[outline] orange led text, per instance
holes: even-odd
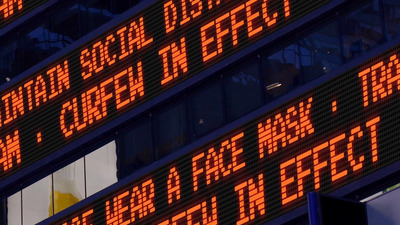
[[[310,112],[312,105],[312,98],[308,98],[308,100],[295,105],[289,108],[283,113],[279,113],[270,118],[266,119],[265,121],[258,124],[259,155],[261,159],[264,157],[267,150],[269,155],[279,150],[281,146],[283,148],[315,132],[310,118]]]
[[[108,109],[110,104],[115,104],[117,110],[124,108],[124,107],[137,101],[140,97],[144,96],[144,89],[142,67],[141,60],[137,64],[136,68],[130,67],[118,73],[112,77],[89,89],[82,93],[79,99],[76,97],[71,100],[64,103],[60,112],[60,128],[65,137],[71,136],[75,132],[79,131],[104,118],[108,115]]]
[[[21,156],[20,145],[19,130],[15,130],[12,135],[10,134],[5,137],[5,139],[0,139],[0,148],[1,150],[0,165],[3,171],[6,171],[10,169],[14,166],[21,163]]]
[[[237,192],[239,199],[239,220],[235,223],[238,225],[244,224],[250,221],[255,219],[256,215],[260,216],[265,214],[265,206],[264,187],[264,183],[263,174],[259,174],[257,183],[253,178],[249,180],[235,186],[235,191]]]
[[[3,2],[0,6],[0,11],[2,14],[4,18],[6,18],[14,14],[14,8],[18,9],[19,10],[23,9],[23,0],[4,0],[1,2]]]
[[[342,133],[333,138],[286,161],[280,164],[282,206],[304,195],[304,183],[307,181],[313,181],[315,190],[318,190],[321,186],[321,173],[329,174],[331,182],[334,182],[349,175],[351,171],[356,172],[363,168],[367,161],[367,157],[370,157],[370,162],[374,163],[378,161],[377,125],[380,120],[380,116],[368,121],[363,128],[360,126],[353,127],[348,133]],[[358,148],[357,153],[355,151],[357,143],[365,141],[368,136],[370,149],[362,149]]]
[[[244,136],[243,132],[239,134],[222,142],[219,150],[213,147],[197,155],[192,158],[193,184],[193,188],[196,192],[199,188],[199,182],[200,182],[206,185],[209,185],[214,182],[219,180],[220,178],[225,177],[245,167],[245,163],[242,155],[243,149],[241,146],[241,142]]]
[[[110,200],[105,202],[106,210],[106,225],[123,225],[130,224],[140,219],[149,215],[155,211],[154,200],[155,202],[154,183],[152,179],[151,179],[144,182],[140,185],[128,190],[114,197],[112,201]]]
[[[212,225],[218,225],[217,204],[217,199],[215,196],[211,198],[211,206],[205,201],[194,206],[185,211],[171,217],[171,218],[160,223],[157,225],[172,225],[181,224]]]
[[[230,40],[231,45],[236,46],[239,41],[239,32],[245,32],[248,38],[259,35],[265,30],[277,23],[278,12],[271,12],[270,6],[271,0],[249,0],[230,11],[220,16],[214,20],[206,24],[201,27],[201,34],[202,50],[203,62],[209,61],[218,55],[222,54],[227,44],[227,40]],[[290,16],[290,5],[289,0],[284,0],[282,4],[284,4],[284,11],[285,17]]]
[[[63,225],[88,225],[93,224],[92,222],[93,218],[92,220],[93,209],[91,209],[80,215],[75,217],[70,221],[72,222],[65,222],[61,224]]]

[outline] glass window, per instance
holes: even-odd
[[[385,19],[386,25],[386,29],[388,34],[388,38],[389,40],[395,37],[396,37],[400,36],[400,1],[396,0],[383,0],[384,12]]]
[[[193,94],[190,99],[190,122],[191,126],[192,134],[195,138],[203,135],[207,133],[216,128],[220,127],[224,122],[223,110],[222,95],[221,85],[219,81],[209,86],[203,86],[201,90],[197,93]]]
[[[114,17],[114,16],[111,12],[111,5],[110,1],[98,0],[81,0],[81,4],[80,6],[82,21],[83,34],[86,34],[97,28],[105,23]]]
[[[21,60],[23,65],[23,69],[22,71],[26,70],[31,67],[43,60],[49,56],[50,41],[49,40],[50,33],[48,29],[47,21],[44,19],[28,27],[33,29],[25,30],[22,33],[20,42],[21,50]]]
[[[54,199],[54,213],[57,213],[70,206],[76,203],[85,198],[84,162],[83,158],[82,158],[59,170],[54,173],[53,176],[54,194],[53,192]]]
[[[32,225],[37,223],[53,215],[52,207],[51,203],[52,195],[52,180],[51,176],[48,176],[22,190],[22,200],[23,222],[24,225]]]
[[[239,117],[247,113],[261,105],[261,96],[259,70],[259,64],[256,60],[248,62],[245,66],[240,69],[233,70],[232,72],[224,76],[224,86],[226,99],[228,118],[229,122],[230,121]]]
[[[275,98],[280,96],[295,88],[299,85],[300,68],[299,57],[299,50],[297,45],[290,45],[273,54],[263,58],[264,75],[266,83],[267,98]]]
[[[86,189],[87,197],[109,186],[117,181],[117,166],[116,145],[114,140],[89,154],[85,156],[86,185],[87,191]]]
[[[308,82],[324,74],[329,72],[335,68],[343,64],[342,54],[341,53],[340,38],[337,21],[327,25],[307,36],[299,40],[300,60],[302,69],[304,76],[304,82]]]
[[[21,196],[21,192],[17,192],[17,193],[7,198],[7,219],[5,224],[10,225],[18,225],[22,224],[22,216]]]
[[[351,59],[358,56],[363,54],[384,41],[381,20],[379,12],[379,4],[373,4],[373,2],[369,3],[357,8],[347,15],[345,15],[342,23],[343,43],[344,55],[347,59]]]
[[[81,37],[80,14],[80,8],[79,4],[76,3],[72,4],[64,5],[56,10],[59,13],[54,13],[50,15],[49,37],[50,41],[50,52],[54,53],[59,50],[64,48],[69,45],[74,41]]]
[[[161,111],[155,115],[155,140],[156,146],[157,158],[161,158],[172,152],[187,142],[188,138],[186,122],[186,115],[185,106],[184,102],[180,102],[174,104],[174,105]]]
[[[19,46],[18,39],[18,35],[13,35],[9,37],[8,36],[8,40],[4,40],[0,45],[0,85],[10,80],[17,75],[20,70],[20,54],[21,46]]]
[[[151,125],[150,120],[146,120],[121,134],[119,145],[120,158],[119,158],[121,165],[121,178],[125,177],[137,170],[145,166],[150,164],[153,160],[152,148],[152,144]]]

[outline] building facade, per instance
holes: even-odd
[[[400,156],[398,152],[400,71],[398,48],[400,42],[400,3],[394,0],[320,0],[309,2],[298,0],[258,0],[236,1],[212,0],[166,0],[140,1],[90,0],[25,2],[21,1],[4,1],[2,6],[0,74],[1,84],[0,119],[1,139],[0,178],[2,224],[254,224],[307,224],[307,192],[313,191],[359,200],[398,182]]]

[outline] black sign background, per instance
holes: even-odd
[[[0,11],[0,28],[5,26],[16,20],[16,19],[38,7],[42,5],[48,1],[49,0],[23,0],[23,7],[22,9],[18,9],[18,7],[16,3],[14,3],[14,12],[6,18],[4,18],[4,11]],[[4,0],[0,2],[4,2],[9,0]],[[3,5],[5,3],[0,3],[0,5]]]
[[[395,87],[392,94],[374,103],[370,102],[366,108],[363,104],[362,83],[358,75],[362,71],[381,61],[387,64],[391,56],[396,55],[400,58],[400,45],[346,72],[267,113],[245,124],[191,152],[144,176],[99,199],[88,204],[80,210],[54,223],[68,222],[90,209],[94,209],[94,213],[87,219],[94,224],[105,224],[105,201],[112,201],[115,197],[151,178],[155,183],[155,212],[135,222],[128,224],[157,224],[182,212],[197,204],[207,200],[209,205],[211,196],[217,197],[218,224],[236,224],[239,218],[239,206],[238,195],[235,191],[235,186],[252,178],[256,180],[259,174],[263,174],[264,178],[266,212],[263,216],[256,213],[256,217],[248,224],[262,224],[304,204],[306,200],[306,194],[287,204],[283,205],[281,195],[280,165],[288,160],[301,154],[343,133],[347,136],[345,141],[337,145],[337,154],[344,153],[344,160],[337,164],[338,172],[348,170],[348,174],[333,182],[330,169],[329,150],[324,150],[321,154],[322,158],[329,161],[327,168],[321,170],[321,187],[318,191],[322,193],[328,193],[393,163],[400,159],[400,138],[400,88]],[[260,159],[258,151],[258,141],[257,124],[279,113],[283,113],[290,107],[306,100],[312,96],[311,119],[315,132],[296,142],[283,148],[279,148],[277,152]],[[200,179],[199,191],[193,191],[192,158],[202,152],[206,152],[209,148],[214,147],[218,148],[221,142],[234,136],[244,131],[244,136],[238,144],[244,148],[243,159],[246,163],[246,167],[209,185],[204,184],[204,179]],[[364,134],[354,145],[354,157],[365,156],[362,168],[354,173],[347,159],[348,155],[346,145],[351,129],[360,125]],[[167,181],[169,170],[175,166],[180,174],[182,198],[168,205],[167,190]],[[380,120],[377,125],[378,160],[373,163],[371,149],[371,134],[365,127],[366,122],[379,116]],[[313,173],[304,179],[304,193],[314,190]],[[312,167],[312,156],[303,162],[304,168]],[[332,103],[335,99],[337,103],[337,111],[332,114]],[[295,167],[287,170],[290,176],[295,176],[296,172]],[[290,193],[295,193],[297,186],[288,188]],[[129,212],[124,214],[123,221],[129,218]],[[392,77],[398,73],[392,66]],[[129,205],[129,196],[122,204]]]
[[[50,79],[45,75],[47,70],[68,60],[71,86],[69,90],[50,100],[31,111],[26,108],[28,99],[24,98],[25,114],[0,128],[1,137],[4,141],[6,135],[10,134],[19,129],[21,153],[21,163],[4,172],[1,167],[0,178],[2,180],[19,170],[58,150],[87,133],[116,118],[131,109],[156,96],[175,85],[207,68],[213,64],[235,53],[247,46],[281,28],[331,1],[329,0],[318,0],[311,3],[301,0],[290,0],[291,16],[285,19],[283,0],[270,1],[270,10],[279,12],[276,25],[264,31],[250,40],[247,35],[247,28],[239,30],[238,46],[233,47],[230,41],[224,42],[224,53],[209,62],[203,63],[202,57],[200,27],[205,25],[247,1],[221,1],[221,5],[208,12],[204,6],[204,13],[196,20],[192,20],[188,25],[169,33],[165,35],[163,1],[159,1],[133,17],[88,43],[73,51],[53,64],[24,79],[7,89],[0,92],[1,97],[42,73],[47,84],[46,88],[50,94]],[[79,98],[82,93],[122,71],[130,66],[135,66],[140,59],[143,64],[143,71],[145,95],[120,111],[116,110],[115,103],[109,104],[107,109],[108,115],[88,128],[69,137],[65,138],[60,129],[60,113],[63,104],[75,97]],[[132,21],[136,21],[143,17],[147,37],[151,37],[155,40],[143,49],[106,68],[98,74],[94,75],[94,79],[83,80],[81,74],[80,56],[83,49],[90,48],[95,43],[104,39],[112,33],[116,35],[116,31],[129,25]],[[161,81],[163,75],[162,58],[157,52],[173,42],[178,42],[182,36],[186,38],[188,65],[188,72],[170,84],[162,86]],[[0,101],[1,118],[6,118],[5,103]],[[37,132],[41,132],[42,142],[37,144]],[[110,52],[117,51],[121,48],[116,44],[112,50],[110,47]],[[203,0],[205,6],[208,1]],[[24,96],[28,95],[24,89]],[[182,13],[178,10],[178,16]]]

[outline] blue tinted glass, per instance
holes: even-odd
[[[0,50],[0,85],[8,81],[17,75],[18,75],[19,70],[20,66],[20,55],[19,51],[21,50],[21,47],[19,47],[18,40],[18,36],[14,35],[13,35],[11,36],[10,36],[8,41],[6,40],[2,42],[1,41]]]
[[[194,138],[196,138],[205,134],[216,128],[220,127],[224,123],[221,87],[220,82],[216,82],[218,83],[203,87],[200,92],[193,94],[190,100],[190,117],[192,134]]]
[[[309,35],[299,40],[300,60],[304,76],[304,82],[310,81],[324,74],[329,72],[335,68],[343,64],[342,54],[341,53],[340,38],[337,21],[332,23],[328,24]]]
[[[299,84],[300,68],[299,51],[299,47],[296,45],[290,45],[273,54],[263,58],[264,76],[265,77],[267,98],[269,99],[278,97],[297,87]]]
[[[49,48],[50,50],[50,32],[48,28],[48,22],[45,17],[43,20],[39,21],[33,25],[28,27],[32,28],[31,29],[23,31],[20,39],[21,47],[21,60],[23,67],[23,71],[33,66],[46,58],[50,55]]]
[[[395,37],[399,37],[400,35],[400,1],[396,0],[382,0],[383,2],[385,19],[387,34],[388,39],[391,39]]]
[[[161,158],[177,149],[187,142],[188,138],[186,122],[186,117],[185,106],[183,102],[175,104],[172,106],[161,111],[155,115],[155,124],[154,129],[156,145],[157,158]]]
[[[351,59],[358,56],[363,54],[379,44],[384,42],[384,38],[381,21],[378,2],[374,1],[357,8],[350,13],[344,16],[342,23],[343,45],[344,55],[347,59]]]
[[[63,5],[58,8],[57,13],[52,13],[50,16],[50,46],[52,49],[52,53],[67,46],[73,42],[81,37],[80,14],[80,7],[78,3],[74,1],[73,3],[67,5]]]
[[[81,0],[81,4],[80,7],[82,22],[83,34],[89,33],[91,31],[97,28],[105,23],[115,17],[115,16],[111,11],[111,3],[110,1],[98,0]]]
[[[122,132],[119,141],[119,149],[120,157],[119,157],[121,173],[120,172],[121,178],[125,177],[135,171],[149,164],[153,161],[152,144],[151,125],[150,120],[148,120],[138,124],[133,127]]]
[[[228,120],[232,120],[237,118],[247,113],[261,105],[261,96],[259,68],[259,63],[255,60],[249,62],[244,66],[233,70],[224,77],[224,84],[228,116]]]

